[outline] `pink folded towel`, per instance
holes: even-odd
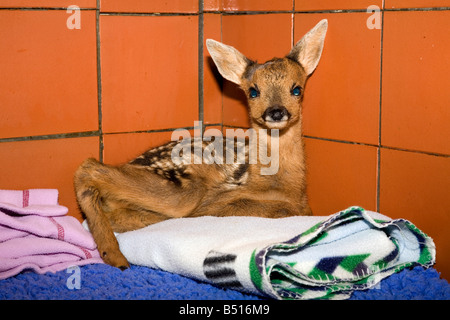
[[[4,279],[15,275],[24,270],[30,269],[38,273],[54,272],[62,270],[72,266],[96,263],[103,263],[91,234],[83,228],[77,219],[66,215],[69,209],[58,204],[58,191],[53,189],[31,189],[22,191],[0,190],[0,279]]]

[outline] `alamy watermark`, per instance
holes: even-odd
[[[67,8],[66,12],[71,14],[68,18],[66,22],[66,24],[67,28],[71,30],[76,29],[81,29],[81,11],[79,7],[75,5],[71,5]]]
[[[67,13],[71,14],[67,19],[66,24],[67,28],[71,30],[76,29],[81,29],[81,10],[79,6],[75,5],[70,5],[67,9]],[[371,5],[367,8],[366,12],[371,14],[366,21],[366,25],[368,29],[381,29],[381,11],[379,6],[375,5]]]
[[[66,269],[66,273],[71,274],[67,279],[66,282],[66,287],[70,290],[77,290],[81,289],[81,271],[80,267],[76,266],[72,266]]]
[[[366,25],[368,29],[381,29],[381,14],[380,7],[379,7],[376,5],[372,5],[367,8],[367,13],[372,13],[368,18],[366,21]]]
[[[172,132],[171,141],[179,141],[181,137],[183,139],[172,149],[171,158],[175,165],[188,164],[245,164],[246,162],[250,164],[261,164],[260,175],[273,175],[277,173],[279,168],[279,129],[270,129],[270,134],[267,129],[256,130],[251,128],[246,130],[240,129],[226,129],[226,137],[224,138],[221,131],[213,128],[207,129],[203,134],[201,128],[202,122],[194,121],[194,138],[192,138],[188,129],[177,129]],[[206,146],[202,145],[204,141],[209,142]]]

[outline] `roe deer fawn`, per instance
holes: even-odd
[[[110,265],[124,269],[130,265],[121,252],[113,232],[123,232],[136,229],[171,218],[206,216],[256,216],[274,218],[296,215],[312,215],[306,193],[305,174],[306,170],[301,125],[301,103],[307,77],[315,70],[321,56],[327,27],[327,20],[322,20],[302,38],[285,58],[276,58],[261,64],[247,58],[234,48],[209,39],[205,43],[220,73],[224,78],[238,85],[247,94],[251,127],[258,137],[263,133],[267,136],[267,150],[280,150],[276,161],[276,172],[260,174],[267,165],[257,161],[248,161],[248,151],[245,162],[238,163],[195,163],[175,162],[172,157],[174,148],[182,142],[174,141],[150,150],[128,163],[117,167],[102,164],[94,159],[87,159],[76,171],[74,184],[79,205],[86,218],[103,260]],[[256,147],[257,153],[261,153],[260,138],[248,143]],[[200,147],[204,150],[210,144],[201,140]]]

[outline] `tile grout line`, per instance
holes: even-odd
[[[384,11],[381,11],[381,23],[380,46],[380,70],[379,91],[380,89],[379,96],[379,117],[378,121],[379,125],[378,132],[378,137],[377,160],[377,165],[376,188],[376,211],[380,213],[380,201],[381,179],[381,154],[382,142],[381,138],[382,134],[382,91],[383,85],[382,87],[383,73],[383,49],[384,41],[383,43],[384,37]],[[384,10],[385,2],[384,0],[383,0],[382,5]]]
[[[202,13],[214,14],[235,15],[269,14],[290,13],[314,14],[333,13],[344,13],[367,12],[367,8],[362,8],[360,9],[351,9],[317,10],[292,10],[268,10],[228,11],[202,11]],[[99,12],[100,15],[115,15],[138,16],[195,16],[201,14],[197,12],[125,12]],[[450,7],[446,6],[438,6],[440,7],[398,8],[384,8],[380,11],[387,12],[430,11],[446,11],[450,10]],[[5,11],[43,11],[50,10],[54,11],[61,10],[67,10],[69,7],[0,7],[0,11],[4,10]],[[100,11],[96,8],[80,8],[80,10],[89,11]]]
[[[379,148],[378,147],[380,146],[378,144],[374,144],[361,142],[350,141],[348,140],[344,140],[329,138],[320,137],[308,135],[303,135],[304,138],[307,138],[317,140],[332,142],[347,144],[358,145],[373,147]]]
[[[97,77],[98,113],[98,121],[99,143],[99,162],[103,162],[104,145],[103,136],[103,129],[102,122],[103,120],[102,115],[102,91],[101,62],[100,27],[100,0],[97,0],[96,3],[97,7],[96,12],[96,41]]]
[[[378,148],[382,149],[391,150],[405,152],[420,154],[437,157],[448,158],[450,158],[450,154],[446,154],[431,152],[426,151],[414,150],[398,147],[383,146],[383,145]]]
[[[59,10],[64,11],[68,9],[70,7],[1,7],[0,10],[3,10],[8,11],[6,10],[12,11],[16,10],[17,11],[47,11],[45,10],[53,11],[57,11]],[[86,11],[94,11],[98,10],[94,7],[92,8],[79,8],[79,10]]]
[[[291,50],[294,47],[295,43],[295,0],[293,0],[292,8],[291,25],[291,44]]]
[[[154,17],[163,16],[197,16],[202,15],[198,12],[101,12],[100,15],[117,16],[150,16]]]
[[[360,9],[347,9],[325,10],[296,10],[292,11],[288,10],[268,11],[256,11],[258,10],[250,11],[211,11],[207,13],[216,13],[226,15],[247,15],[270,14],[286,14],[291,13],[298,14],[323,14],[346,13],[356,13],[367,12],[367,8],[362,8]],[[405,12],[418,11],[422,12],[433,11],[446,11],[450,10],[450,7],[428,7],[424,8],[394,8],[382,9],[379,11],[386,12]]]
[[[221,130],[223,133],[224,125],[224,88],[223,81],[219,83],[220,90],[220,94],[221,112]],[[224,15],[220,14],[220,42],[223,42],[223,16]]]
[[[196,128],[198,128],[194,126],[187,126],[187,127],[167,128],[162,129],[142,130],[131,131],[119,132],[112,132],[104,133],[104,135],[109,135],[128,134],[151,133],[172,132],[170,131],[181,130],[192,130]],[[209,124],[205,124],[204,126],[206,127],[215,126],[219,126],[222,124],[220,123],[213,123]]]
[[[406,152],[426,155],[433,156],[437,157],[450,158],[450,154],[446,154],[426,151],[417,150],[409,149],[398,147],[394,147],[382,145],[368,143],[343,140],[328,138],[319,137],[307,135],[303,135],[304,138],[323,141],[339,143],[345,144],[365,146],[372,147],[379,149],[393,150]]]
[[[98,130],[95,130],[91,131],[78,132],[66,133],[52,134],[42,135],[28,136],[16,137],[4,138],[0,138],[0,143],[15,142],[35,141],[42,140],[51,140],[71,138],[90,137],[92,137],[99,136],[99,132]]]
[[[142,130],[130,131],[118,132],[102,133],[98,130],[78,132],[66,133],[62,133],[43,135],[28,136],[16,137],[4,138],[0,138],[0,143],[17,142],[35,141],[44,140],[50,140],[67,139],[74,138],[95,137],[99,137],[101,133],[102,136],[109,135],[126,134],[141,133],[153,133],[168,132],[173,131],[179,129],[183,129],[190,130],[195,128],[193,126],[191,127],[168,128],[162,129]],[[209,124],[205,124],[205,127],[216,126],[222,125],[222,123],[213,123]]]
[[[99,137],[100,133],[98,130],[90,131],[42,135],[18,137],[4,138],[0,138],[0,143],[36,141],[49,140],[54,140],[76,138],[95,137]],[[303,135],[304,138],[323,141],[346,144],[372,147],[382,149],[406,152],[438,157],[445,158],[450,158],[450,154],[446,154],[433,152],[409,149],[398,147],[394,147],[375,144],[328,138],[319,137],[308,135]],[[103,135],[134,134],[135,133],[151,133],[170,132],[179,129],[193,130],[196,127],[190,127],[168,128],[162,129],[144,130],[117,132],[101,133]],[[205,124],[205,127],[218,126],[240,129],[249,129],[242,126],[226,125],[222,123],[212,123],[210,124]]]
[[[203,52],[204,48],[203,44],[204,40],[204,17],[203,10],[204,6],[203,0],[199,0],[198,3],[199,8],[198,15],[198,119],[203,124],[201,129],[203,133],[205,128],[204,121],[204,61]]]

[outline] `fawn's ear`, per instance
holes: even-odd
[[[220,73],[224,78],[239,85],[241,84],[241,78],[245,71],[247,67],[252,61],[248,59],[242,54],[234,48],[211,39],[206,39],[206,45],[208,50]]]
[[[288,58],[293,59],[299,62],[302,66],[308,75],[309,75],[314,71],[317,66],[321,56],[328,24],[327,20],[323,19],[312,29],[308,33],[304,35],[302,39],[298,42],[287,56]]]

